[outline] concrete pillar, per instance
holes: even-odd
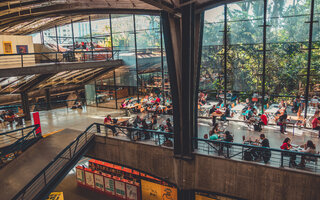
[[[51,108],[51,101],[50,94],[50,90],[48,87],[46,90],[45,88],[45,92],[46,106],[47,110],[50,110]]]
[[[26,91],[22,91],[24,92],[21,92],[21,103],[23,111],[25,115],[25,120],[28,121],[26,120],[31,120],[31,117],[29,105],[28,93]]]

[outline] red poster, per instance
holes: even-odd
[[[35,112],[34,114],[33,112],[33,119],[34,125],[38,124],[39,126],[40,127],[36,130],[36,134],[41,134],[41,126],[40,121],[39,112]]]

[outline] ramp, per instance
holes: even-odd
[[[64,149],[80,135],[83,132],[71,129],[70,129],[66,129],[62,131],[53,135],[47,137],[41,140],[32,146],[28,149],[22,154],[14,160],[0,170],[0,182],[1,186],[0,189],[1,199],[7,200],[11,199],[20,191],[37,175]]]

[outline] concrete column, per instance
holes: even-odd
[[[46,90],[45,88],[45,92],[46,106],[47,110],[50,110],[51,108],[51,103],[50,90],[48,87]]]
[[[24,92],[21,92],[21,103],[23,111],[25,115],[25,120],[28,121],[26,120],[31,120],[31,117],[29,105],[28,93],[26,91],[22,91]]]

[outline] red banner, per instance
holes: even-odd
[[[34,125],[38,124],[39,126],[40,127],[36,130],[36,134],[41,134],[41,126],[40,121],[39,112],[35,112],[34,114],[33,112],[33,119]]]

